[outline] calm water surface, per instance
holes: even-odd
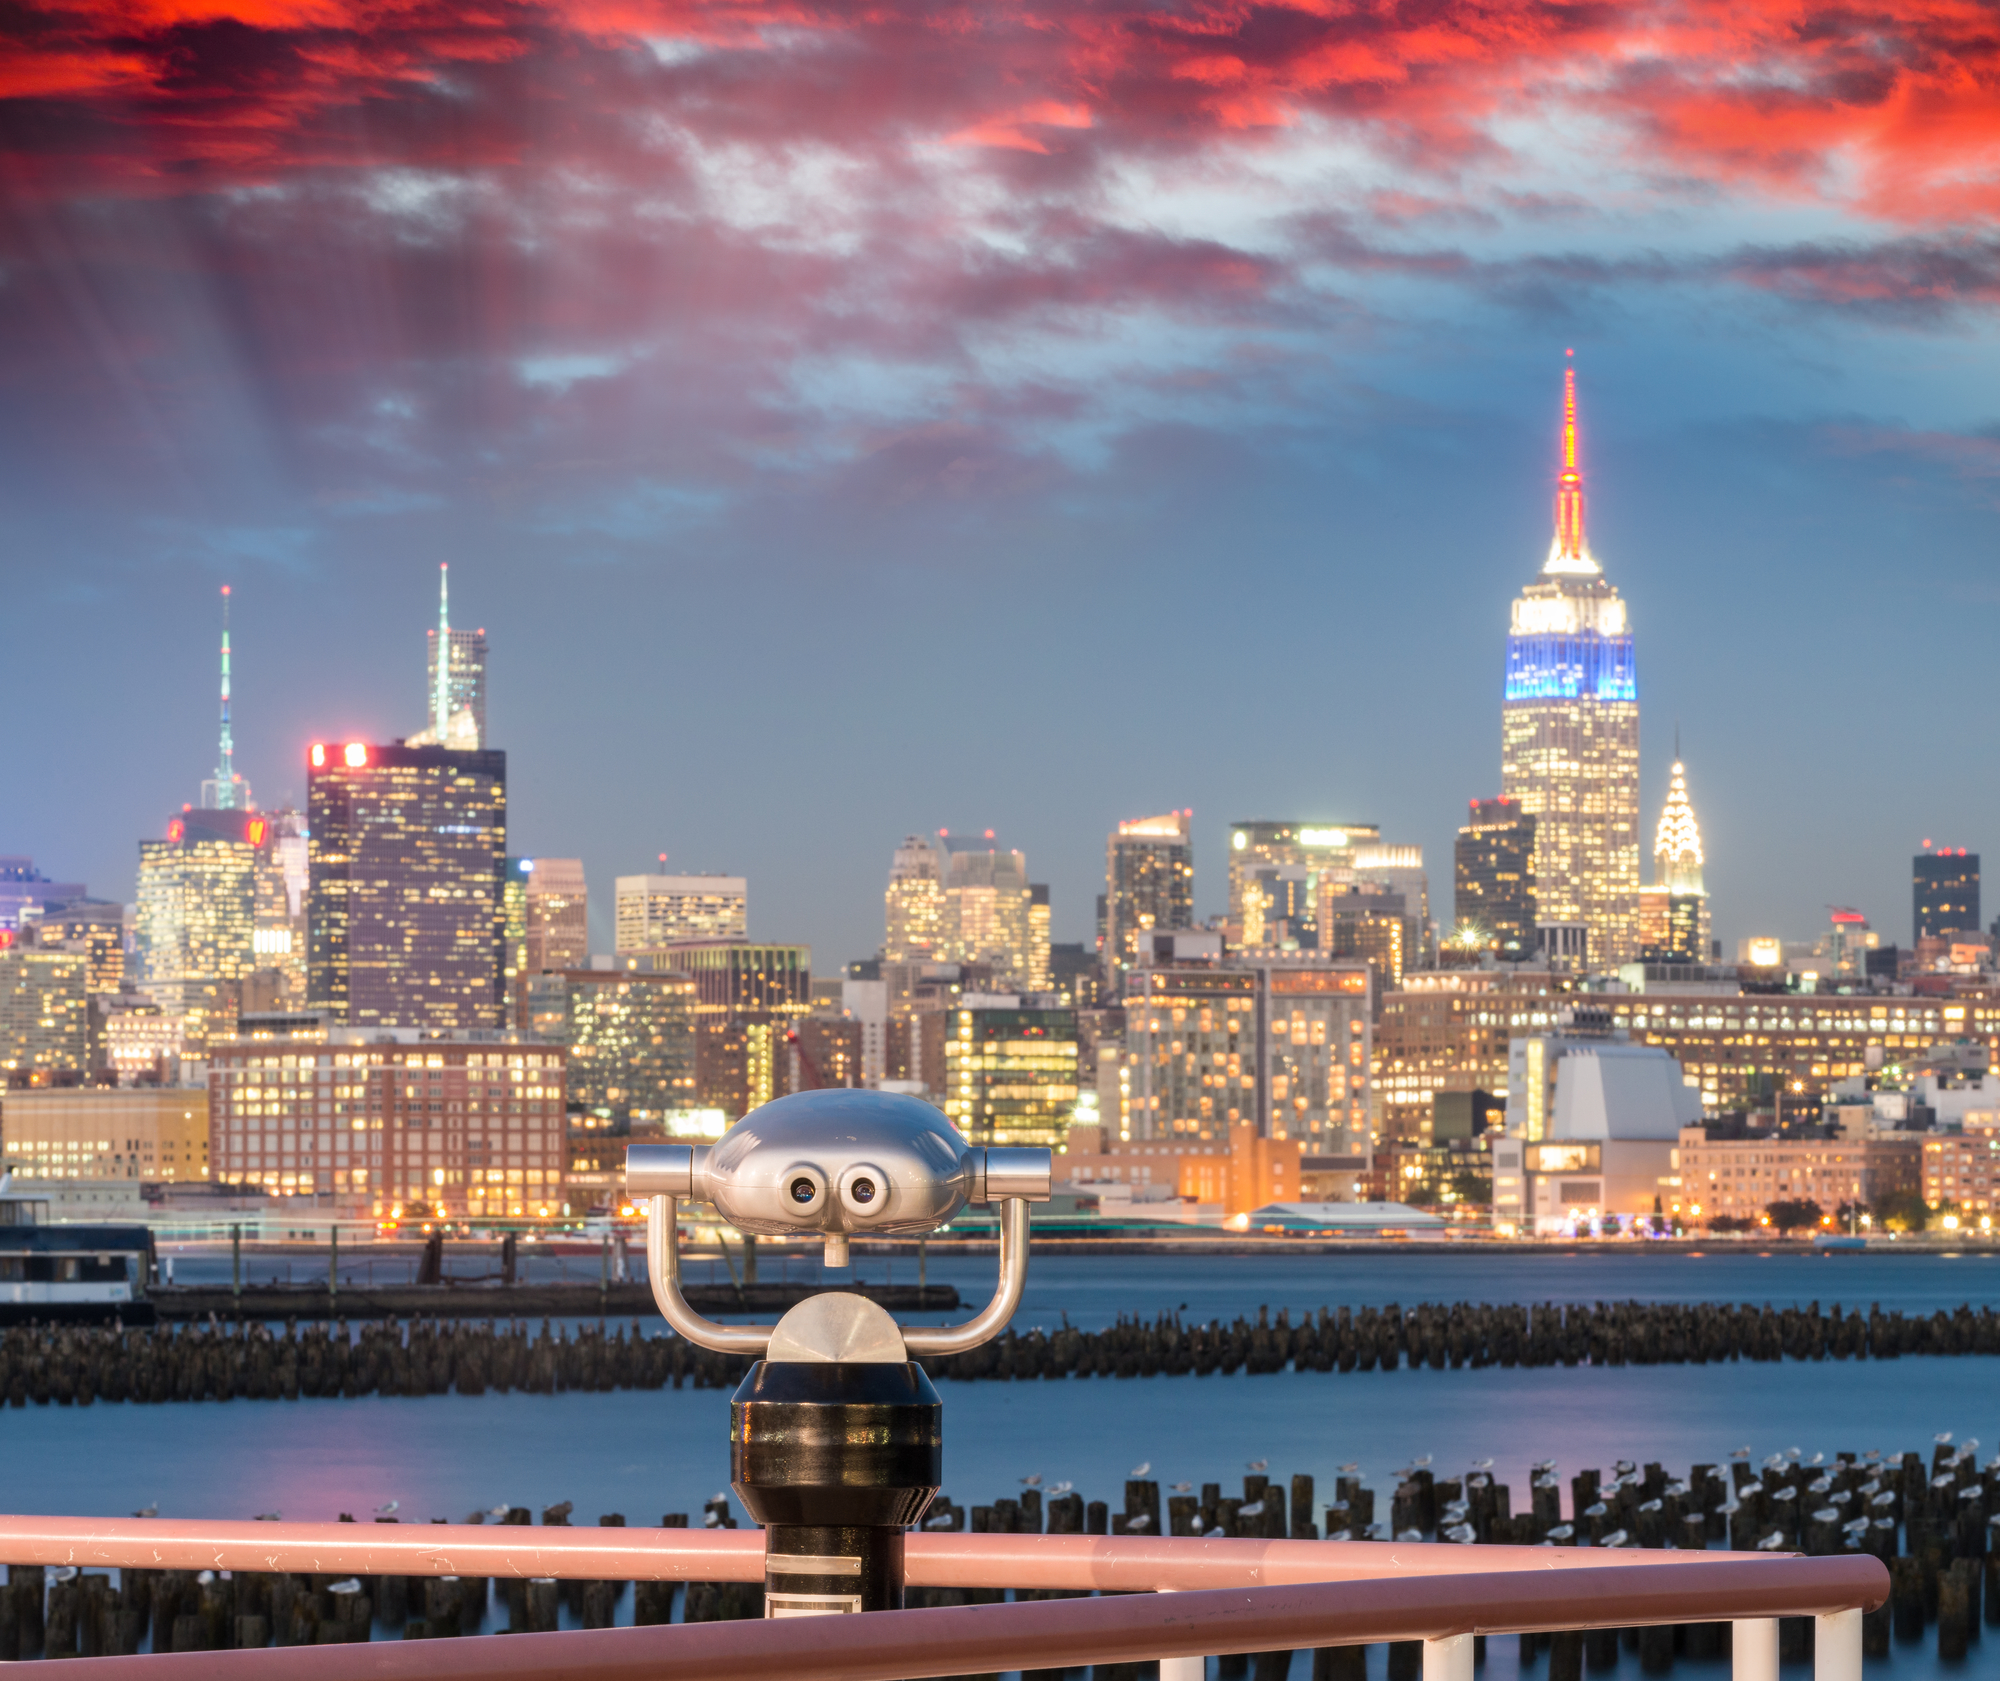
[[[946,1492],[963,1505],[1015,1493],[1030,1473],[1117,1504],[1125,1476],[1142,1460],[1162,1482],[1236,1481],[1259,1458],[1276,1480],[1307,1471],[1328,1494],[1341,1464],[1356,1460],[1384,1503],[1399,1468],[1424,1453],[1444,1475],[1485,1457],[1524,1500],[1529,1464],[1553,1458],[1563,1471],[1659,1458],[1676,1472],[1747,1446],[1754,1453],[1926,1450],[1939,1430],[2000,1446],[2000,1360],[1968,1358],[1856,1363],[1387,1372],[946,1384]],[[688,1390],[602,1394],[449,1396],[0,1410],[6,1506],[31,1513],[122,1514],[155,1502],[164,1515],[240,1518],[268,1510],[320,1521],[398,1501],[403,1520],[454,1519],[503,1502],[536,1508],[571,1499],[579,1523],[616,1511],[643,1525],[670,1511],[693,1513],[728,1484],[727,1394]],[[1719,1300],[1893,1305],[1906,1311],[2000,1302],[2000,1265],[1986,1258],[1718,1254],[1699,1257],[1615,1253],[1570,1257],[1477,1255],[1114,1257],[1036,1256],[1019,1324],[1105,1323],[1123,1313],[1229,1316],[1256,1308],[1448,1300]],[[992,1258],[932,1257],[928,1274],[981,1299],[990,1287]],[[1935,1676],[1934,1636],[1870,1673]],[[1494,1640],[1485,1674],[1515,1681],[1515,1642]],[[1993,1674],[2000,1641],[1990,1640],[1965,1667]],[[889,1265],[871,1259],[861,1276],[885,1278]],[[898,1259],[893,1275],[909,1281],[914,1265]]]

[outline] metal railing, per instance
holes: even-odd
[[[1815,1618],[1815,1681],[1861,1681],[1861,1616],[1887,1600],[1889,1575],[1878,1559],[1534,1547],[1223,1539],[917,1534],[907,1539],[910,1586],[1055,1589],[1102,1596],[868,1613],[831,1625],[812,1619],[695,1623],[453,1640],[287,1648],[284,1672],[313,1681],[489,1679],[559,1681],[796,1681],[917,1681],[923,1677],[1159,1660],[1163,1681],[1199,1681],[1204,1655],[1422,1640],[1424,1681],[1472,1681],[1475,1635],[1731,1622],[1734,1681],[1778,1681],[1778,1618]],[[24,1564],[380,1575],[760,1582],[765,1551],[761,1532],[213,1522],[0,1517],[0,1558]],[[72,1677],[252,1676],[269,1673],[273,1654],[261,1649],[69,1660]]]

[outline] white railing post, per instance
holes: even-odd
[[[1861,1681],[1863,1669],[1862,1623],[1864,1614],[1858,1607],[1816,1616],[1814,1656],[1815,1681]]]
[[[1732,1681],[1779,1681],[1779,1630],[1777,1618],[1736,1620],[1732,1626]]]
[[[1422,1681],[1473,1681],[1475,1648],[1473,1635],[1469,1632],[1425,1639],[1422,1650]]]
[[[1202,1656],[1194,1655],[1161,1659],[1159,1665],[1160,1681],[1206,1681],[1206,1659]],[[1171,1589],[1164,1589],[1160,1592],[1171,1592]]]

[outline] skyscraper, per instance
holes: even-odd
[[[1626,607],[1587,548],[1573,367],[1565,370],[1562,461],[1555,506],[1555,536],[1541,573],[1514,602],[1508,643],[1503,706],[1502,794],[1536,820],[1534,870],[1538,922],[1579,926],[1587,933],[1587,960],[1593,968],[1626,961],[1637,954],[1639,877],[1638,710],[1632,636]]]
[[[308,1001],[346,1026],[423,1028],[440,1032],[503,1026],[506,834],[506,765],[502,752],[356,743],[312,745],[308,765],[309,895]]]
[[[928,836],[909,835],[895,852],[885,898],[885,939],[882,957],[888,962],[929,961],[940,958],[943,935],[945,851]]]
[[[747,880],[743,877],[710,874],[628,876],[615,878],[615,950],[620,953],[650,950],[678,942],[700,940],[742,941],[747,938]]]
[[[1120,822],[1107,839],[1107,882],[1104,949],[1105,970],[1116,980],[1134,963],[1141,931],[1185,929],[1193,926],[1191,811],[1175,811],[1164,815]],[[1113,984],[1114,995],[1122,993],[1122,985]]]
[[[1007,986],[1026,987],[1037,967],[1030,953],[1030,890],[1023,853],[1016,849],[1004,850],[989,846],[954,846],[950,853],[943,894],[942,956],[948,961],[990,965],[998,981]],[[1046,974],[1045,952],[1039,969]]]
[[[186,810],[169,821],[165,839],[141,841],[135,921],[135,959],[141,983],[175,983],[207,979],[239,980],[255,968],[256,887],[259,855],[270,842],[269,820],[241,810]]]
[[[1031,884],[1029,889],[1028,916],[1028,966],[1023,985],[1031,992],[1044,992],[1051,989],[1051,940],[1052,916],[1048,884]]]
[[[1945,936],[1953,932],[1978,932],[1980,924],[1979,856],[1963,849],[1941,848],[1933,851],[1926,840],[1926,850],[1913,858],[1913,912],[1915,940]]]
[[[1658,925],[1646,931],[1642,955],[1661,962],[1705,963],[1710,955],[1710,926],[1708,902],[1703,881],[1704,858],[1698,824],[1688,796],[1683,762],[1677,757],[1672,768],[1669,793],[1656,830],[1653,885],[1649,897],[1658,907],[1648,919]]]
[[[448,619],[448,565],[441,563],[439,624],[427,634],[426,728],[406,741],[408,746],[446,746],[462,751],[479,749],[487,742],[486,687],[487,646],[484,630],[452,630]],[[446,653],[441,667],[439,648]]]
[[[530,975],[551,971],[587,968],[589,961],[587,922],[587,888],[582,861],[577,859],[538,858],[521,862],[528,875],[525,894],[525,971]]]
[[[1381,851],[1378,825],[1290,820],[1241,820],[1230,825],[1228,918],[1243,946],[1276,944],[1274,923],[1283,922],[1290,938],[1312,928],[1321,874],[1354,870],[1359,851]]]
[[[1519,961],[1533,954],[1536,941],[1536,891],[1534,871],[1535,818],[1525,813],[1517,801],[1505,798],[1470,801],[1470,822],[1460,828],[1454,851],[1454,943],[1466,949],[1495,951],[1505,958]]]

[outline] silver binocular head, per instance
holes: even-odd
[[[753,1109],[714,1146],[634,1145],[627,1149],[626,1185],[630,1196],[648,1199],[648,1272],[667,1323],[705,1348],[784,1360],[905,1361],[912,1354],[951,1354],[977,1346],[1004,1328],[1020,1301],[1026,1275],[1030,1202],[1051,1199],[1053,1155],[1044,1148],[972,1147],[930,1104],[906,1095],[842,1088],[794,1094]],[[676,1204],[689,1200],[709,1201],[723,1219],[744,1233],[823,1237],[828,1266],[845,1268],[851,1236],[924,1236],[973,1203],[999,1204],[1000,1285],[986,1309],[964,1325],[902,1329],[878,1306],[860,1295],[835,1293],[813,1296],[772,1327],[715,1325],[694,1313],[679,1290]]]
[[[626,1183],[630,1194],[710,1201],[724,1220],[741,1231],[763,1235],[922,1235],[949,1221],[968,1204],[1015,1198],[1046,1202],[1051,1195],[1052,1157],[1047,1149],[970,1147],[937,1109],[916,1097],[861,1089],[837,1088],[783,1096],[749,1113],[714,1146],[634,1145],[628,1150]]]

